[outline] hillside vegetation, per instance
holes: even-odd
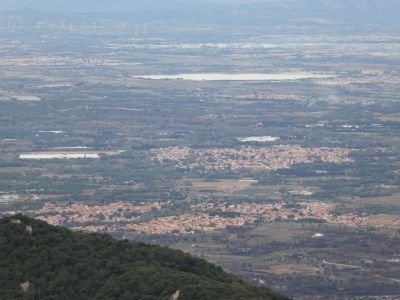
[[[286,299],[265,288],[255,288],[224,272],[218,267],[179,251],[152,245],[115,240],[108,236],[75,232],[62,228],[51,226],[44,222],[18,215],[0,219],[0,299],[143,299],[147,300],[156,299]]]

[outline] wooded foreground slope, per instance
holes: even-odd
[[[72,232],[64,228],[51,226],[44,222],[19,215],[0,219],[0,299],[130,299],[170,299],[173,294],[180,300],[191,299],[273,299],[280,300],[285,298],[267,289],[258,289],[225,272],[220,268],[183,252],[157,246],[116,240],[108,236],[103,235]]]

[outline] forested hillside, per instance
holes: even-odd
[[[226,273],[220,268],[182,252],[156,246],[115,240],[108,236],[73,232],[66,229],[51,226],[44,222],[21,216],[0,219],[0,299],[147,299],[278,299],[286,299],[266,289],[257,289]]]

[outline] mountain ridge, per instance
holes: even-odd
[[[72,232],[65,228],[51,226],[45,222],[19,215],[0,219],[0,299],[141,299],[145,300],[160,299],[252,299],[279,300],[288,299],[265,288],[256,288],[225,272],[220,268],[183,252],[158,246],[113,239],[105,235]]]

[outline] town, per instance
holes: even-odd
[[[46,203],[41,209],[30,212],[38,218],[54,225],[62,225],[77,230],[91,232],[107,232],[111,233],[132,231],[152,235],[161,235],[174,234],[183,235],[201,231],[208,231],[223,230],[229,227],[238,227],[260,223],[283,222],[287,221],[296,222],[316,222],[349,226],[380,227],[387,227],[400,228],[400,218],[390,219],[372,219],[367,217],[350,214],[338,215],[333,214],[334,205],[329,203],[315,202],[300,202],[295,205],[291,205],[281,202],[270,204],[258,204],[254,203],[238,204],[223,204],[205,203],[191,206],[189,213],[159,217],[151,217],[152,213],[161,211],[171,207],[171,202],[161,203],[157,202],[149,204],[145,203],[135,204],[120,202],[102,205],[86,205],[82,204],[60,205],[52,203]],[[140,218],[147,215],[150,220],[146,222],[141,222]]]
[[[152,150],[152,153],[160,163],[175,162],[174,167],[179,168],[214,170],[220,171],[225,170],[230,170],[237,171],[245,169],[264,169],[268,170],[289,169],[293,164],[307,163],[311,163],[319,160],[323,162],[338,163],[351,162],[349,155],[352,150],[341,148],[307,148],[296,145],[276,145],[269,147],[262,147],[258,148],[249,146],[236,149],[192,149],[188,147],[178,147]]]

